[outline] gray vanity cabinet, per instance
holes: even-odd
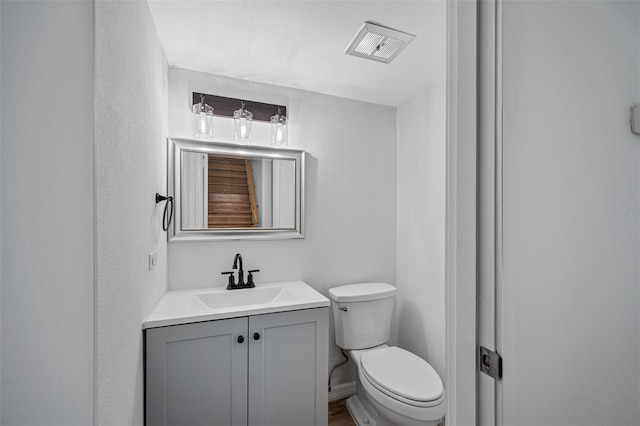
[[[147,425],[247,425],[247,365],[248,361],[247,342],[247,317],[156,328],[146,330],[146,371],[145,408]]]
[[[327,425],[328,325],[328,308],[311,309],[156,328],[146,330],[146,425]]]

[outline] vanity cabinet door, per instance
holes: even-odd
[[[328,420],[328,394],[327,390],[328,370],[328,308],[313,309],[251,316],[249,320],[249,425],[305,426],[310,425],[326,425]]]
[[[247,317],[149,329],[146,331],[146,425],[247,425],[247,347],[249,342],[247,335],[248,319]]]

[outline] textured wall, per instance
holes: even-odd
[[[446,101],[443,56],[442,61],[443,78],[417,94],[410,100],[398,107],[397,129],[398,139],[397,166],[398,170],[397,211],[397,284],[398,288],[397,305],[398,345],[417,354],[430,362],[444,380],[446,367],[445,350],[445,169],[446,162],[445,107]]]
[[[166,235],[162,230],[162,206],[155,203],[155,193],[166,191],[167,64],[146,2],[114,2],[98,1],[96,5],[95,23],[96,27],[96,231],[97,300],[96,304],[97,398],[96,420],[100,424],[143,424],[143,360],[141,323],[166,290],[167,274]],[[148,253],[158,251],[157,268],[148,272]]]
[[[93,7],[90,1],[58,2],[22,2],[2,1],[1,30],[2,143],[1,152],[2,258],[1,293],[2,379],[0,383],[2,399],[1,423],[7,425],[85,425],[93,423],[93,320],[94,316],[93,219]]]
[[[169,244],[169,288],[180,289],[226,285],[221,271],[230,270],[235,252],[243,253],[245,268],[261,268],[256,282],[302,279],[326,296],[329,287],[341,284],[381,280],[395,285],[396,155],[395,108],[280,87],[247,82],[179,69],[170,69],[169,74],[169,127],[171,136],[189,136],[191,129],[191,115],[188,108],[192,90],[225,96],[246,97],[259,101],[286,104],[291,122],[289,136],[290,146],[307,150],[305,239],[278,241],[231,241]],[[254,122],[255,144],[268,143],[269,124]],[[218,119],[217,139],[230,139],[230,119]],[[333,345],[333,327],[331,323],[331,360],[341,358]],[[342,379],[337,371],[336,384]]]

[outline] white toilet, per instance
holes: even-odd
[[[356,394],[347,400],[347,407],[355,422],[360,426],[378,426],[397,425],[434,426],[439,424],[444,417],[446,408],[444,387],[436,371],[423,359],[403,349],[385,344],[389,338],[391,322],[396,290],[393,286],[383,283],[364,283],[334,287],[329,290],[334,318],[336,344],[347,351],[357,367]]]

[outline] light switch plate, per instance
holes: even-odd
[[[150,252],[148,259],[148,267],[149,271],[153,270],[156,266],[157,262],[157,252],[155,251],[151,253]]]

